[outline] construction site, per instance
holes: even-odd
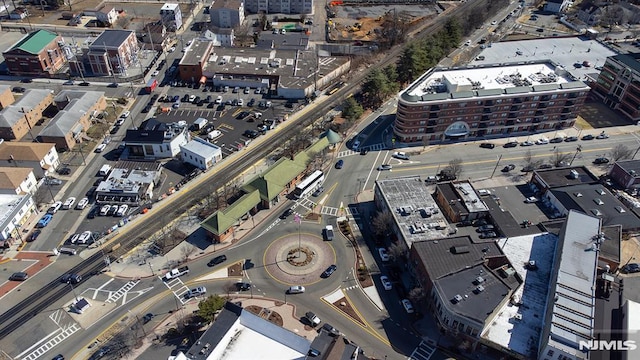
[[[353,3],[346,3],[342,1],[332,1],[326,6],[327,14],[327,40],[331,42],[345,43],[350,42],[357,46],[364,45],[374,45],[381,41],[388,30],[401,28],[409,29],[417,24],[434,18],[448,7],[456,4],[447,4],[425,3],[420,4],[412,3],[383,3],[362,5]]]

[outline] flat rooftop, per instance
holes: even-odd
[[[15,212],[17,206],[20,206],[24,198],[31,195],[4,194],[0,194],[0,225],[8,225],[3,223],[10,217],[8,216],[14,215],[14,210]]]
[[[537,351],[546,303],[557,237],[553,234],[541,233],[541,234],[499,239],[497,244],[502,250],[524,282],[515,292],[513,298],[519,299],[523,306],[514,305],[517,301],[507,303],[496,311],[499,315],[483,329],[481,337],[501,346],[531,358],[537,358]],[[535,260],[538,268],[537,270],[529,270],[522,265],[530,260]]]
[[[583,80],[588,73],[599,72],[594,68],[603,66],[607,57],[618,54],[597,41],[579,37],[548,37],[539,39],[511,41],[493,43],[478,55],[484,56],[484,60],[472,61],[473,65],[482,65],[498,63],[536,61],[549,59],[569,72],[578,79]],[[591,66],[577,68],[573,65],[577,63],[582,64],[585,60],[590,62]],[[516,51],[520,51],[523,55],[518,55]]]
[[[598,182],[598,178],[584,167],[567,167],[563,168],[557,168],[545,170],[534,170],[533,179],[537,178],[541,179],[544,183],[550,189],[582,184],[592,184]],[[579,175],[575,178],[571,176],[571,172],[573,169]]]
[[[426,185],[423,179],[418,176],[412,176],[410,177],[379,180],[375,183],[384,195],[393,216],[400,229],[409,248],[413,242],[443,238],[448,236],[449,224],[437,205],[432,195],[436,185]],[[421,230],[415,231],[416,227]]]
[[[210,47],[214,45],[211,40],[201,39],[196,38],[192,42],[186,49],[186,52],[180,61],[179,65],[196,65],[207,62],[207,58],[206,57],[210,51]]]

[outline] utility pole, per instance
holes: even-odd
[[[502,155],[503,154],[499,155],[495,166],[491,175],[490,178],[494,178],[493,177],[498,167],[502,157]]]

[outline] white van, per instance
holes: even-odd
[[[110,165],[106,164],[102,166],[98,173],[99,176],[107,177],[110,172],[112,168]]]
[[[204,118],[198,118],[194,123],[194,127],[196,130],[200,130],[204,128],[208,123],[208,119]]]
[[[128,210],[128,205],[124,204],[122,206],[121,204],[116,213],[116,216],[121,217],[125,216]]]

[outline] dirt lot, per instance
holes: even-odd
[[[407,23],[411,26],[417,22],[427,19],[434,18],[437,14],[438,7],[433,5],[417,5],[413,6],[407,5],[403,6],[401,10],[396,7],[390,5],[368,6],[349,6],[335,5],[330,7],[331,12],[335,13],[336,17],[329,19],[330,39],[337,41],[376,41],[385,22],[390,22],[397,18],[400,21]]]

